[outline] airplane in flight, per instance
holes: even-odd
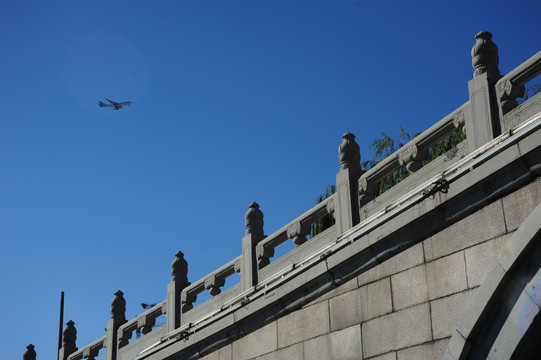
[[[106,104],[101,101],[99,101],[99,106],[102,107],[110,107],[115,108],[112,110],[120,110],[123,106],[127,106],[132,104],[133,103],[128,101],[126,102],[117,102],[110,100],[106,98],[106,100],[111,104]]]

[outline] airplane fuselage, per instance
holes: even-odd
[[[115,110],[120,110],[122,107],[127,106],[132,104],[133,103],[128,101],[126,102],[117,102],[110,100],[106,98],[106,100],[111,104],[106,104],[101,101],[99,101],[99,106],[102,107],[112,107],[114,111]]]

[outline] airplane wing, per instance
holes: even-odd
[[[132,102],[128,102],[130,101],[126,102],[122,102],[118,104],[121,106],[128,106],[132,104]]]
[[[99,106],[102,107],[114,107],[114,105],[112,104],[106,104],[101,101],[99,101]]]
[[[111,103],[113,105],[118,105],[118,103],[109,99],[105,98],[105,99]]]

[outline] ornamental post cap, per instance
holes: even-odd
[[[339,154],[340,168],[344,169],[360,167],[360,148],[355,139],[355,135],[347,131],[342,137],[342,142],[339,147]]]
[[[260,205],[253,201],[249,206],[249,210],[246,212],[245,217],[246,234],[254,234],[263,235],[263,214],[260,209]]]
[[[472,61],[472,65],[474,69],[474,78],[484,73],[488,73],[488,77],[495,83],[501,76],[498,66],[499,64],[498,47],[492,40],[493,35],[487,31],[480,31],[475,37],[476,42],[471,51]]]

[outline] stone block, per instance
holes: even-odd
[[[449,338],[416,346],[401,350],[397,352],[397,360],[442,360],[446,349],[449,342]]]
[[[354,290],[336,297],[329,300],[330,320],[331,331],[340,330],[355,324],[359,324],[361,320],[361,298],[358,290]]]
[[[412,346],[421,344],[431,340],[432,338],[430,318],[430,311],[428,302],[373,319],[363,324],[362,329],[363,355],[367,358]]]
[[[303,349],[303,344],[299,343],[276,351],[256,358],[256,360],[281,360],[285,359],[296,360],[304,360]]]
[[[464,292],[459,293],[443,298],[435,300],[430,303],[431,307],[432,329],[434,339],[440,339],[450,337],[464,315],[465,312],[471,303],[476,292],[476,290],[469,290]]]
[[[303,343],[304,355],[304,359],[325,360],[331,358],[331,343],[329,333],[321,336],[308,340]]]
[[[358,276],[358,284],[362,285],[373,282],[423,263],[424,259],[422,244],[419,243],[400,253],[371,269]]]
[[[428,301],[428,290],[426,272],[426,268],[424,264],[391,276],[393,303],[394,310],[397,310]]]
[[[397,355],[396,352],[393,351],[385,354],[370,358],[369,360],[395,360],[397,359]]]
[[[505,216],[505,220],[507,227],[507,232],[512,231],[517,229],[528,216],[541,202],[541,180],[539,179],[526,186],[503,198],[503,207]]]
[[[465,265],[464,255],[462,251],[439,259],[426,264],[428,295],[430,300],[450,295],[467,289],[467,285]]]
[[[314,304],[318,302],[324,301],[335,297],[342,294],[349,292],[358,288],[357,282],[357,278],[353,278],[345,283],[319,297],[311,302],[307,305],[305,306],[309,306]]]
[[[231,360],[233,359],[232,354],[232,346],[233,345],[229,344],[213,352],[212,353],[200,358],[200,360]]]
[[[362,359],[361,326],[357,325],[338,331],[330,333],[331,351],[331,355],[330,359],[341,360],[351,360]]]
[[[283,348],[330,332],[329,319],[329,309],[328,302],[324,301],[302,309],[293,312],[277,320],[278,347]]]
[[[512,234],[507,234],[500,237],[467,249],[465,251],[466,267],[468,286],[470,288],[480,286],[488,272],[503,253],[507,242],[508,242]]]
[[[459,359],[462,352],[467,344],[464,337],[456,330],[455,330],[448,344],[442,359],[445,360],[455,360]]]
[[[439,232],[423,242],[426,261],[430,261],[456,252],[493,238],[503,235],[506,231],[502,203],[498,200]]]
[[[354,326],[309,340],[304,343],[304,359],[318,359],[325,360],[329,359],[338,360],[353,360],[362,359],[361,334],[360,325]]]
[[[359,289],[361,316],[361,321],[365,321],[392,312],[392,300],[390,278],[388,277],[381,280],[364,286]]]
[[[232,344],[232,349],[233,359],[238,360],[244,360],[251,359],[264,354],[277,350],[277,322],[272,322],[267,325],[239,339]]]

